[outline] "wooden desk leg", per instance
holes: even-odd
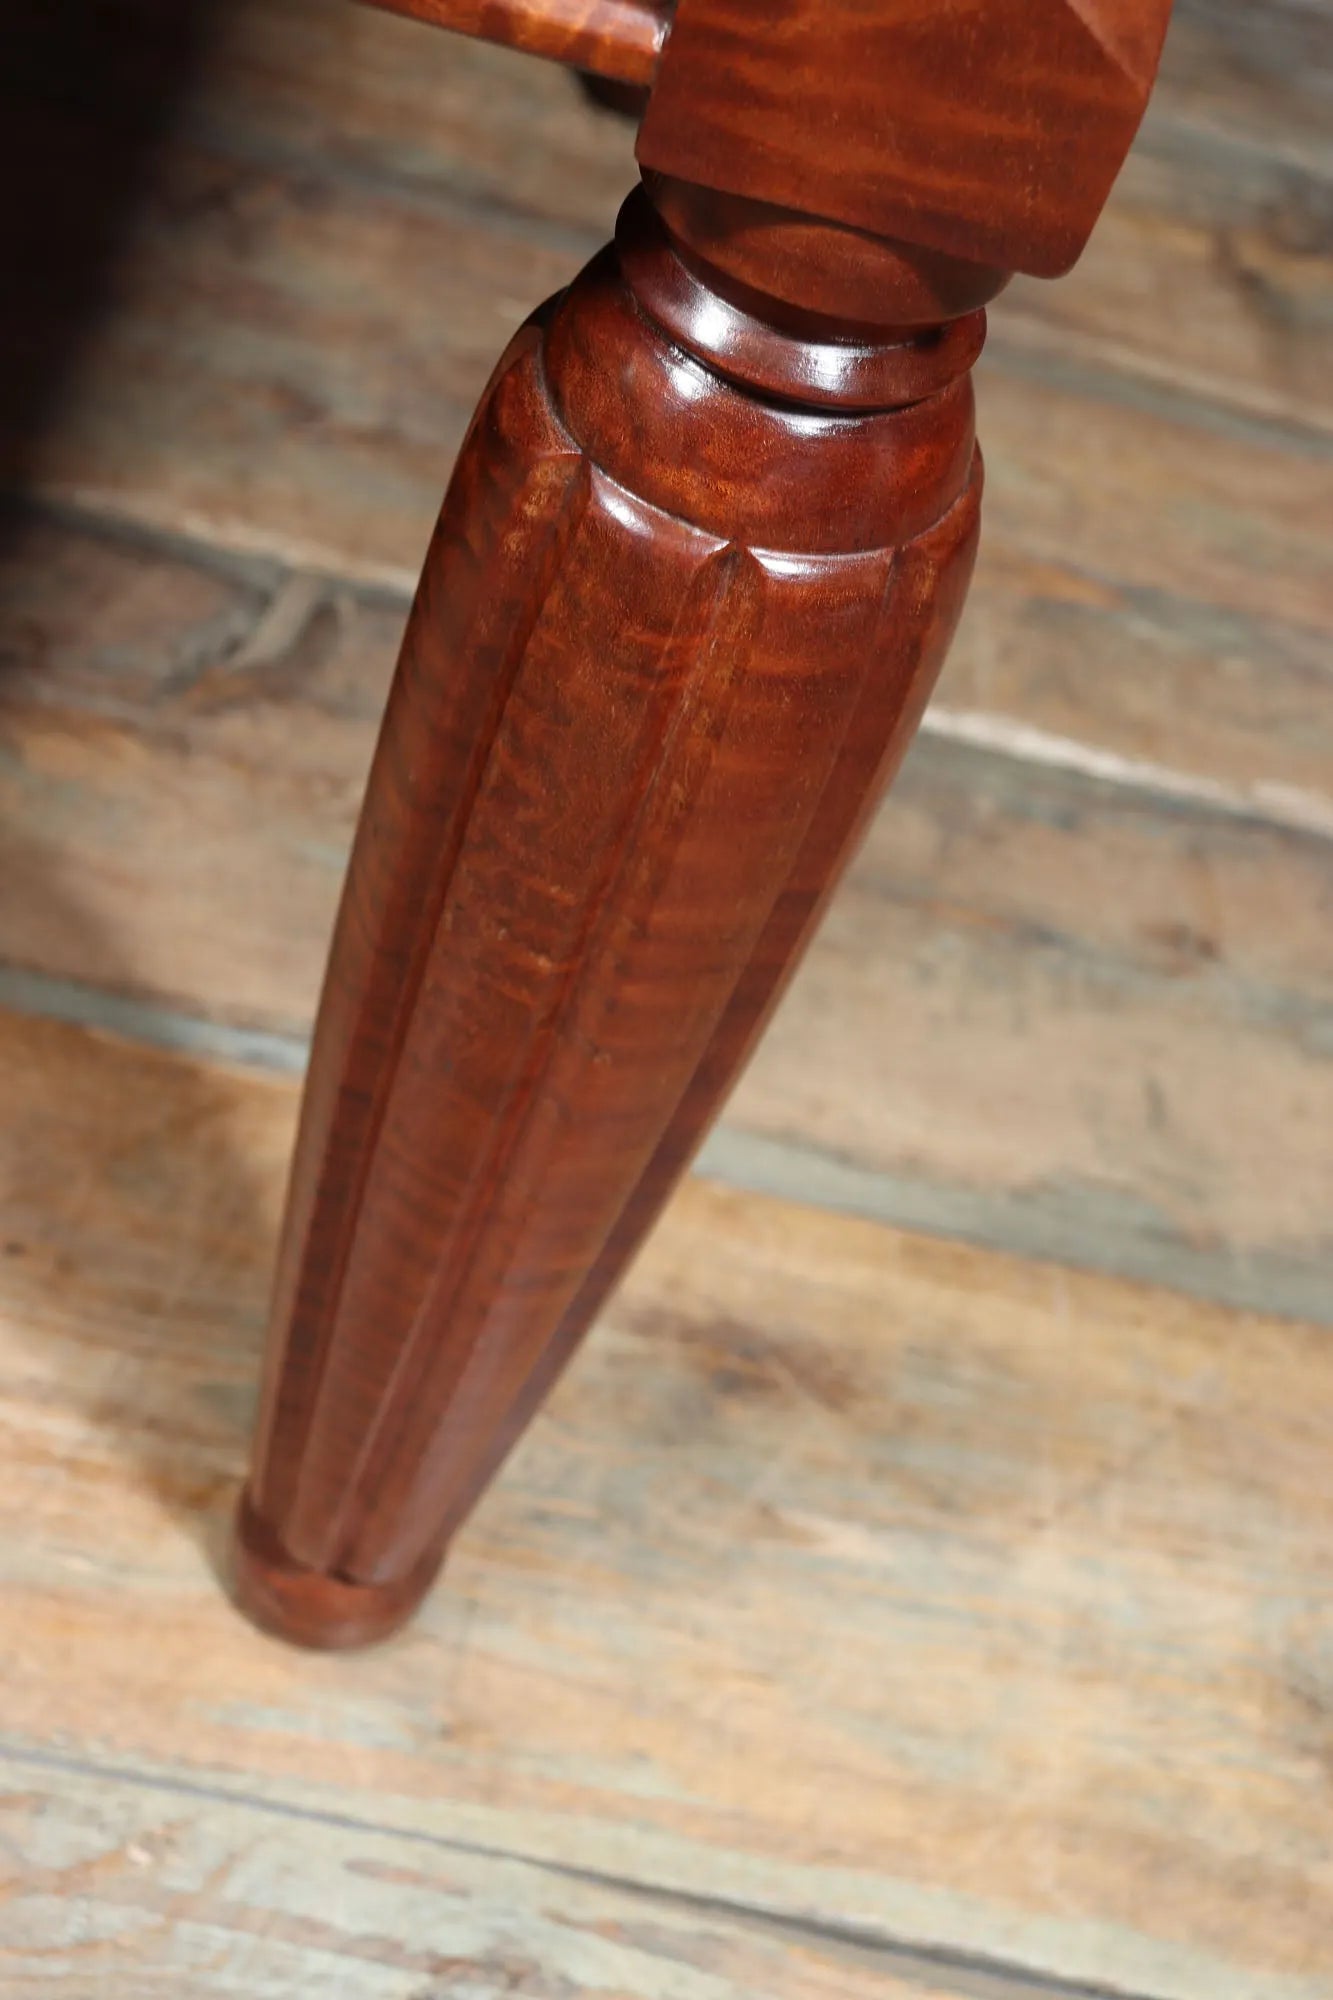
[[[558,1374],[703,1135],[917,723],[960,608],[974,553],[980,485],[967,369],[981,343],[981,313],[926,336],[830,342],[818,328],[799,337],[728,303],[679,260],[642,192],[627,205],[617,243],[509,347],[469,431],[426,562],[369,784],[318,1023],[277,1276],[267,1383],[237,1552],[237,1591],[253,1617],[299,1642],[335,1646],[377,1638],[406,1617],[435,1574],[447,1542]]]

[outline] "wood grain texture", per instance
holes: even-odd
[[[975,553],[981,481],[967,368],[981,341],[980,315],[945,337],[850,346],[792,337],[729,307],[690,274],[643,194],[626,203],[615,244],[510,345],[471,427],[426,561],[373,766],[320,1011],[277,1280],[266,1389],[237,1565],[243,1599],[267,1624],[314,1643],[353,1643],[402,1618],[489,1476],[529,1419],[695,1150],[914,731],[954,629]]]
[[[716,1170],[914,1223],[1196,1287],[1214,1295],[1328,1318],[1330,1050],[1333,1045],[1333,853],[1324,839],[931,737],[917,745],[731,1113]],[[326,580],[219,562],[57,522],[31,521],[12,545],[0,681],[0,956],[80,989],[41,989],[29,1004],[106,1008],[91,986],[136,997],[135,1032],[172,1038],[245,1029],[250,1059],[301,1066],[352,829],[398,642],[401,611]],[[1030,621],[1076,702],[1081,642],[1096,624],[1087,604]],[[1298,731],[1274,706],[1247,724],[1271,757]],[[1211,657],[1198,632],[1200,686]]]
[[[236,1523],[237,1599],[264,1628],[309,1645],[358,1645],[398,1628],[433,1581],[445,1551],[628,1267],[734,1085],[921,718],[955,628],[974,563],[981,484],[969,373],[984,340],[984,310],[1016,267],[1052,276],[1074,262],[1124,159],[1155,77],[1170,0],[1056,0],[1029,20],[1003,1],[945,0],[925,22],[903,6],[788,8],[778,21],[683,0],[636,149],[652,172],[623,208],[614,244],[514,337],[468,429],[414,603],[350,864],[318,1018],[280,1254],[253,1467]],[[756,268],[747,240],[777,202],[803,213]],[[844,224],[905,240],[857,258]]]
[[[1064,286],[1021,280],[1009,291],[994,330],[1002,343],[1042,341],[1052,354],[1074,355],[1330,433],[1333,258],[1323,223],[1329,200],[1328,104],[1333,97],[1333,46],[1322,7],[1269,5],[1256,35],[1251,9],[1210,0],[1188,7],[1177,1],[1162,71],[1139,141],[1081,264]],[[630,137],[621,126],[580,116],[557,75],[474,45],[447,43],[348,8],[333,16],[315,0],[282,0],[277,6],[238,8],[221,47],[211,55],[206,100],[211,141],[273,156],[304,135],[313,167],[366,173],[457,214],[462,202],[488,203],[490,227],[565,223],[585,230],[576,254],[588,254],[605,232],[629,175]]]
[[[287,1991],[541,1978],[569,1930],[538,1928],[516,1874],[496,1925],[462,1915],[468,1967],[382,1973],[404,1904],[370,1908],[375,1942],[329,1935],[343,1873],[296,1830],[312,1812],[373,1821],[393,1850],[461,1837],[939,1946],[970,2000],[1043,1978],[1191,1999],[1328,2000],[1325,1349],[1311,1333],[690,1188],[677,1213],[697,1218],[628,1298],[461,1544],[429,1624],[350,1686],[322,1663],[282,1658],[225,1617],[207,1552],[217,1550],[239,1465],[291,1115],[288,1089],[119,1050],[86,1036],[7,1021],[0,1265],[1,1618],[23,1863],[92,1854],[90,1896],[119,1877],[116,1829],[157,1846],[152,1817],[130,1820],[150,1770],[182,1802],[184,1869],[197,1902],[248,1942],[212,1934],[207,1964]],[[419,511],[422,537],[453,441],[412,389],[423,367],[472,397],[504,326],[469,318],[466,283],[454,298],[463,365],[419,337],[404,272],[447,290],[453,253],[487,205],[507,276],[532,256],[568,270],[624,179],[606,124],[585,132],[556,77],[444,38],[326,7],[228,9],[224,58],[190,110],[123,272],[115,322],[47,444],[54,492],[270,554],[293,542],[326,568],[400,578],[374,548]],[[1169,780],[1216,770],[1235,804],[1298,769],[1317,793],[1328,668],[1313,562],[1298,559],[1288,624],[1284,454],[1308,457],[1309,436],[1237,424],[1227,411],[1282,413],[1295,426],[1323,420],[1327,244],[1321,245],[1319,8],[1191,5],[1198,84],[1102,268],[1138,309],[1057,332],[1088,452],[1119,464],[1125,401],[1138,413],[1136,454],[1182,382],[1167,456],[1229,448],[1181,493],[1188,591],[1082,553],[1025,550],[1005,563],[996,615],[1015,619],[980,659],[1006,697],[1067,719],[1066,743],[1113,743]],[[20,957],[95,966],[113,987],[188,996],[224,1013],[305,1008],[399,613],[326,578],[43,528],[42,562],[6,572],[4,877]],[[952,872],[947,951],[927,954],[920,989],[965,1026],[968,991],[954,973],[977,935],[1012,983],[1000,1074],[1041,1105],[1076,960],[1093,1021],[1097,1171],[1207,1216],[1216,1181],[1190,1148],[1200,1115],[1231,1145],[1258,1121],[1265,1194],[1310,1187],[1281,1130],[1304,1126],[1306,1075],[1241,1095],[1228,1128],[1217,1079],[1243,1073],[1253,1031],[1303,1065],[1319,1046],[1317,857],[1323,850],[1121,785],[1044,779],[1026,870],[985,875],[1021,771],[1006,755],[926,749],[943,850],[960,797],[967,853]],[[84,1904],[82,1939],[117,1940],[61,1959],[66,1992],[181,1990],[171,1876],[138,1893],[154,1915],[126,1948],[127,1925]],[[1096,1022],[1131,1006],[1160,1080],[1204,1021],[1214,1062],[1186,1061],[1166,1121]],[[48,1991],[63,1893],[48,1878],[6,1973]],[[116,1813],[85,1816],[37,1765],[108,1758]],[[1247,881],[1221,930],[1171,928],[1218,858]],[[274,1904],[308,1918],[306,1871],[319,1889],[320,1957],[255,1936]],[[989,1135],[960,1066],[943,1063],[945,1146]],[[239,1888],[233,1805],[289,1816]],[[782,1991],[788,1952],[761,1960],[726,1947],[738,1990]],[[800,1184],[866,1194],[852,1161],[805,1153]],[[654,1930],[653,1969],[706,1986],[680,1935]],[[275,496],[273,467],[291,440],[322,487]],[[1019,424],[1015,475],[1038,493],[1052,456]],[[1202,1260],[1270,1298],[1289,1266]],[[365,368],[374,281],[402,308]],[[743,1577],[708,1546],[717,1517],[747,1539]],[[912,886],[919,938],[938,947],[941,910]],[[1162,1246],[1152,1214],[1122,1216],[1126,1242]],[[214,278],[181,254],[188,231],[206,228]],[[1089,1108],[1057,1079],[1080,1156]],[[1171,272],[1196,272],[1197,316],[1179,312]],[[198,480],[196,437],[222,444],[217,480]],[[1115,882],[1091,864],[1108,809]],[[641,1955],[606,1977],[654,1990]],[[896,1443],[888,1479],[859,1424]],[[205,880],[222,906],[209,932],[196,906]],[[364,60],[348,62],[350,22],[366,21]],[[281,828],[283,869],[264,859],[264,830]]]
[[[1172,91],[1164,87],[1104,216],[1074,274],[1059,286],[1020,277],[1009,290],[995,328],[1004,343],[995,359],[1037,354],[1057,366],[1076,356],[1089,368],[1134,376],[1329,440],[1333,430],[1326,363],[1331,349],[1330,296],[1333,259],[1325,222],[1333,166],[1278,143],[1276,124],[1268,139],[1241,140],[1231,125],[1234,105],[1224,98],[1213,121],[1173,106]]]
[[[633,85],[646,85],[652,80],[667,30],[668,6],[651,0],[372,0],[374,4],[437,26],[576,67],[598,76]]]
[[[1323,1318],[1331,1306],[1329,1204],[1333,1191],[1329,934],[1333,865],[1327,842],[1280,835],[1266,841],[1235,820],[1158,813],[1119,791],[953,752],[915,759],[829,920],[818,956],[728,1111],[736,1132],[808,1142],[832,1198],[840,1168],[874,1163],[895,1182],[905,1218],[929,1219],[929,1188],[944,1196],[936,1221],[971,1235],[993,1200],[984,1234],[1032,1252],[1105,1264]],[[858,1207],[877,1200],[872,1184],[849,1173],[838,1198]]]
[[[1238,0],[1176,0],[1157,88],[1125,171],[1072,281],[1056,287],[1019,279],[1006,299],[1004,335],[1053,357],[1078,352],[1107,369],[1135,373],[1328,436],[1333,429],[1328,393],[1333,336],[1330,294],[1333,260],[1327,222],[1333,165],[1328,139],[1333,92],[1333,22],[1325,5],[1271,5],[1258,12]]]
[[[43,1795],[42,1761],[71,1761],[175,1788],[183,1859],[134,1871],[151,1901],[237,1836],[209,1830],[231,1803],[318,1816],[352,1843],[331,1853],[293,1823],[276,1828],[288,1868],[246,1867],[200,1892],[203,1913],[261,1898],[298,1917],[368,1829],[448,1855],[458,1936],[489,1939],[461,1844],[849,1931],[886,1949],[873,1971],[891,1993],[895,1944],[954,1954],[966,1996],[1030,1996],[1023,1973],[1171,2000],[1329,2000],[1330,1871],[1328,1565],[1333,1526],[1327,1443],[1333,1357],[1326,1335],[690,1183],[565,1384],[456,1548],[448,1581],[408,1637],[351,1665],[293,1653],[252,1633],[222,1601],[212,1569],[239,1476],[295,1101],[295,1086],[204,1068],[8,1015],[0,1021],[4,1243],[0,1272],[0,1632],[10,1793]],[[805,1992],[800,1973],[712,1943],[740,1989]],[[516,1951],[559,1951],[519,1882],[498,1889]],[[324,1911],[336,1954],[364,1903]],[[593,1908],[563,1881],[543,1895],[547,1912]],[[37,1905],[48,1942],[70,1936],[57,1900]],[[112,1857],[87,1890],[112,1897],[127,1868]],[[684,1935],[673,1919],[661,1949],[674,1974]],[[638,1961],[614,1960],[632,1995]]]
[[[0,1837],[6,1854],[0,1972],[8,2000],[291,2000],[306,1993],[370,2000],[516,1995],[543,2000],[748,2000],[758,1992],[782,2000],[970,2000],[971,1983],[909,1962],[900,1973],[882,1953],[698,1903],[479,1853],[444,1833],[415,1837],[347,1819],[213,1796],[206,1786],[127,1782],[80,1759],[48,1761],[0,1750]]]
[[[40,456],[43,490],[216,542],[410,590],[468,413],[512,327],[604,239],[632,169],[626,132],[585,110],[558,71],[352,6],[330,9],[319,0],[268,0],[229,10],[197,100],[185,110],[117,272],[118,303]],[[1277,107],[1317,92],[1318,48],[1274,32],[1270,94],[1258,103],[1221,28],[1239,17],[1218,9],[1196,55],[1194,95],[1169,67],[1158,113],[1085,262],[1069,281],[1001,300],[980,378],[992,500],[973,614],[965,621],[941,695],[943,706],[1227,789],[1259,810],[1333,815],[1327,531],[1332,473],[1307,436],[1250,421],[1253,411],[1331,428],[1333,262],[1316,224],[1327,196],[1312,138],[1277,125]],[[1241,236],[1264,255],[1267,280],[1257,293],[1218,245]],[[91,88],[79,114],[92,126],[109,111]],[[1180,274],[1188,269],[1195,310],[1179,309]]]
[[[912,0],[790,0],[777,14],[742,0],[677,0],[636,149],[643,165],[681,180],[920,245],[986,266],[1058,276],[1075,263],[1106,201],[1148,103],[1172,0],[940,0],[924,10]]]

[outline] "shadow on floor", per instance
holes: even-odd
[[[52,1029],[42,1043],[55,1063],[69,1056],[68,1093],[9,1091],[10,1101],[40,1106],[39,1131],[7,1128],[0,1158],[0,1218],[10,1311],[63,1327],[63,1297],[84,1290],[102,1306],[106,1272],[87,1283],[88,1261],[117,1257],[126,1293],[123,1366],[82,1368],[75,1339],[65,1389],[74,1407],[136,1461],[137,1478],[217,1556],[245,1452],[275,1218],[272,1187],[260,1187],[233,1131],[235,1095],[206,1068],[126,1051],[119,1069],[104,1045]],[[0,502],[0,675],[34,671],[14,583],[28,548],[23,505],[46,436],[116,301],[119,259],[160,153],[207,63],[223,0],[17,0],[4,13],[5,116],[0,122],[0,266],[6,289],[0,313]],[[43,1016],[65,1012],[99,1026],[100,993],[10,967],[0,1005]],[[116,965],[115,940],[89,938],[94,921],[78,902],[76,864],[65,876],[40,883],[49,936],[78,935],[80,960]],[[176,1326],[151,1295],[180,1283],[192,1306]],[[133,994],[136,969],[123,964],[105,984]]]
[[[0,268],[6,283],[0,318],[0,486],[10,494],[23,491],[41,438],[58,410],[83,354],[115,300],[118,255],[155,159],[205,64],[222,0],[179,0],[170,8],[155,0],[17,0],[4,10],[4,118],[0,120]]]

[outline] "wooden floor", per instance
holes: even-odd
[[[1093,251],[1064,287],[1016,286],[996,310],[981,386],[990,521],[974,602],[925,734],[704,1164],[454,1557],[420,1624],[381,1653],[331,1662],[284,1651],[230,1612],[217,1573],[244,1453],[282,1181],[321,958],[406,597],[466,415],[508,330],[603,238],[632,173],[629,135],[555,72],[333,0],[236,0],[184,30],[182,0],[126,0],[137,49],[0,81],[4,130],[52,129],[50,197],[69,216],[164,76],[180,98],[139,160],[98,323],[8,466],[0,564],[0,1995],[11,2000],[1052,2000],[1331,2000],[1333,1985],[1333,14],[1325,0],[1181,0],[1161,97]],[[0,378],[32,368],[42,329],[6,315]]]

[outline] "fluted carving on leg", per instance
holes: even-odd
[[[823,388],[805,404],[785,391],[784,369],[830,375],[812,342],[764,330],[721,300],[710,321],[704,282],[685,267],[640,200],[620,241],[509,348],[468,436],[429,553],[368,788],[317,1031],[275,1293],[269,1369],[238,1572],[257,1615],[316,1643],[364,1637],[398,1619],[635,1249],[722,1100],[917,722],[957,616],[974,552],[980,483],[966,373],[980,330],[864,346],[849,409]],[[723,328],[722,352],[705,351],[709,324]]]

